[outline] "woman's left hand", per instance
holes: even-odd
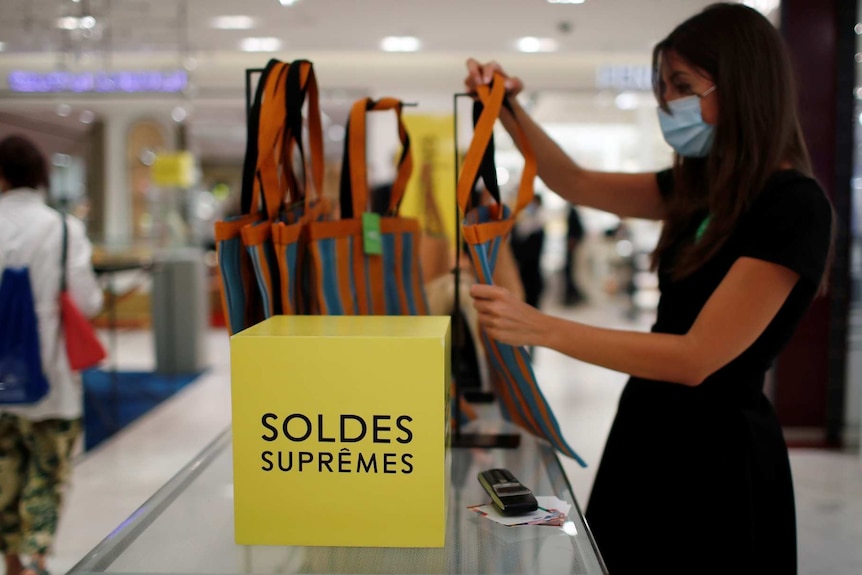
[[[517,346],[528,346],[541,345],[541,336],[546,332],[545,321],[548,317],[533,307],[520,300],[509,291],[502,287],[479,284],[473,284],[470,293],[474,300],[474,306],[478,313],[478,321],[490,337],[502,343]]]

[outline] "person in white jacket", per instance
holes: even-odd
[[[50,384],[49,393],[33,405],[0,405],[0,548],[5,553],[6,575],[45,575],[46,561],[57,527],[63,488],[70,474],[70,460],[74,446],[80,435],[83,406],[80,375],[71,369],[67,360],[60,322],[59,297],[61,274],[62,223],[60,213],[46,205],[43,194],[48,187],[48,170],[45,158],[32,142],[22,136],[11,136],[0,141],[0,274],[8,267],[26,267],[29,271],[38,325],[43,373]],[[67,216],[68,238],[68,291],[81,312],[89,317],[96,315],[102,307],[103,295],[95,277],[91,263],[92,248],[81,221]],[[26,567],[21,556],[30,556]]]

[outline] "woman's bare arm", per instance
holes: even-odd
[[[665,208],[654,173],[616,173],[588,170],[576,164],[544,130],[526,112],[514,96],[523,86],[518,78],[507,78],[508,96],[514,115],[504,108],[501,118],[504,125],[518,146],[518,123],[537,157],[538,175],[550,189],[573,204],[595,208],[625,217],[652,219],[662,219],[665,214]],[[495,62],[483,65],[470,58],[467,64],[469,74],[465,82],[471,91],[477,85],[489,82],[495,72],[505,75]]]

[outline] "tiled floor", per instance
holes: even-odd
[[[91,453],[79,458],[50,566],[53,573],[63,573],[105,537],[225,427],[230,418],[228,339],[222,331],[208,333],[210,368],[198,381]],[[796,450],[791,455],[797,491],[800,549],[800,574],[857,575],[862,572],[862,464],[858,455]],[[537,375],[546,395],[554,406],[565,435],[591,466],[584,470],[568,459],[564,464],[580,504],[586,504],[596,468],[624,381],[625,376],[575,361],[542,348],[536,352]],[[626,318],[619,307],[607,304],[580,307],[572,310],[551,309],[575,319],[611,327],[647,329],[650,321],[648,314],[636,322]],[[123,369],[152,369],[153,362],[151,334],[143,332],[121,332],[116,361]],[[728,543],[732,545],[733,534],[728,534]],[[656,502],[656,511],[660,513],[660,502]]]

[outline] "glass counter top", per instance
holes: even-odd
[[[386,573],[399,574],[484,574],[557,573],[580,574],[607,573],[557,456],[547,444],[520,430],[520,448],[511,449],[452,448],[451,483],[446,545],[442,548],[382,548],[242,546],[234,543],[231,434],[229,428],[68,573],[78,575],[91,573],[140,574],[269,574],[273,573],[356,574]],[[489,500],[476,477],[480,471],[497,467],[507,468],[537,496],[554,495],[572,505],[564,527],[538,526],[504,527],[466,508]]]

